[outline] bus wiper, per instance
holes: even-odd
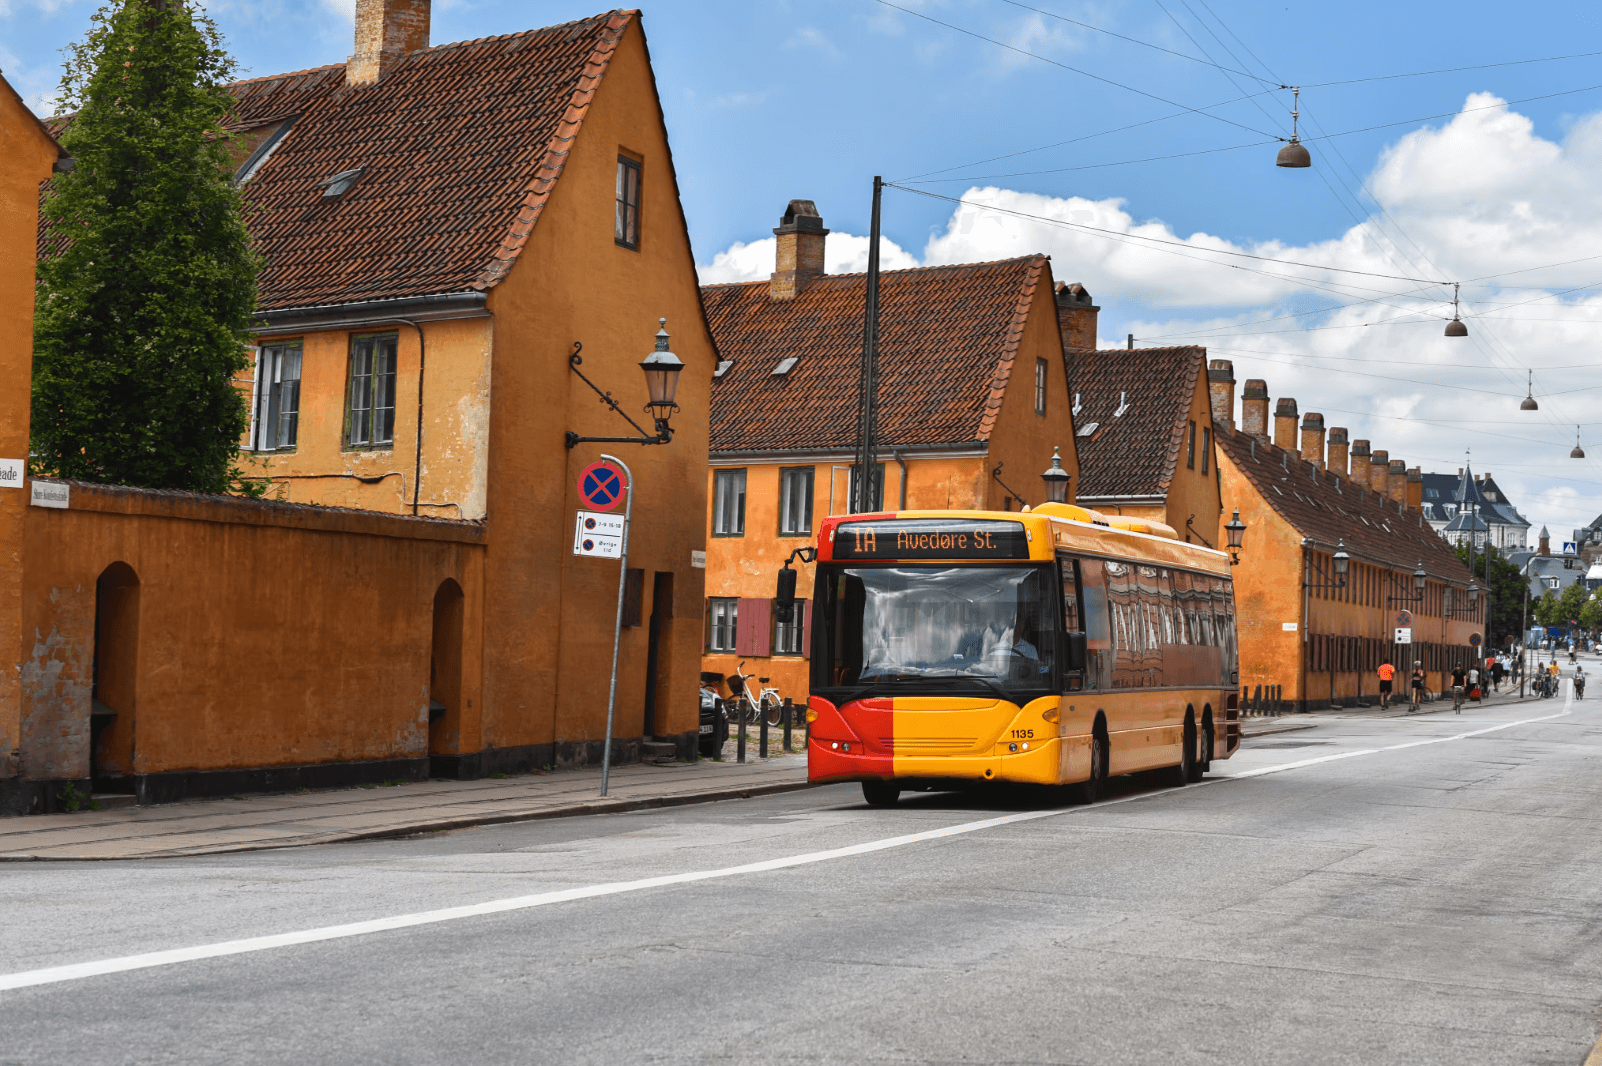
[[[1014,703],[1013,695],[995,681],[983,678],[967,676],[957,676],[959,677],[942,678],[942,682],[953,681],[977,685],[989,691],[1003,702]]]

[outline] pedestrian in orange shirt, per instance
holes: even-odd
[[[1392,690],[1395,669],[1387,658],[1378,668],[1379,686],[1382,708],[1388,707],[1388,703]]]

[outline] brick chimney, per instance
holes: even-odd
[[[773,230],[777,238],[776,269],[770,279],[770,296],[772,300],[788,301],[800,294],[813,279],[825,273],[824,264],[825,239],[829,231],[823,227],[822,220],[813,201],[797,199],[790,201],[779,226]]]
[[[1268,407],[1269,399],[1265,379],[1248,379],[1245,384],[1242,401],[1242,428],[1244,432],[1259,439],[1265,445],[1268,441]]]
[[[1539,537],[1538,552],[1541,557],[1551,557],[1549,533],[1547,527],[1543,526],[1540,532]]]
[[[1423,477],[1421,467],[1416,467],[1406,470],[1406,483],[1405,502],[1407,507],[1414,511],[1422,511],[1423,485]]]
[[[1383,499],[1389,496],[1389,461],[1388,450],[1375,450],[1371,453],[1369,467],[1369,487]]]
[[[1407,470],[1404,459],[1389,460],[1388,469],[1388,495],[1391,500],[1397,502],[1404,502],[1406,498],[1407,486]]]
[[[1233,363],[1228,360],[1216,359],[1210,361],[1207,373],[1212,417],[1215,425],[1234,430],[1235,387],[1236,381],[1233,372]]]
[[[1059,283],[1055,292],[1058,319],[1064,347],[1077,350],[1093,350],[1097,347],[1099,306],[1095,305],[1091,296],[1081,283]]]
[[[1274,423],[1274,444],[1282,450],[1297,452],[1297,434],[1298,412],[1296,399],[1283,396],[1276,404]]]
[[[1325,431],[1324,420],[1321,413],[1309,412],[1303,418],[1301,426],[1301,459],[1311,462],[1321,471],[1325,468],[1324,453]]]
[[[347,62],[346,84],[352,87],[368,86],[377,83],[391,66],[409,52],[428,48],[430,43],[430,0],[356,0],[355,17],[355,50]]]
[[[1361,488],[1369,487],[1371,466],[1370,442],[1366,440],[1357,440],[1352,443],[1350,451],[1350,478],[1352,482]]]
[[[1343,477],[1349,477],[1348,460],[1348,430],[1344,427],[1331,427],[1328,432],[1327,449],[1327,465],[1329,470]]]

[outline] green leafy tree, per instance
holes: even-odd
[[[1480,586],[1482,598],[1489,593],[1490,609],[1485,638],[1491,646],[1504,645],[1519,634],[1523,621],[1525,582],[1517,567],[1503,559],[1497,548],[1482,546],[1476,554],[1473,565],[1474,580]],[[1466,567],[1470,562],[1468,545],[1460,545],[1455,550]]]
[[[1541,626],[1551,626],[1560,624],[1557,620],[1560,608],[1557,594],[1551,590],[1546,590],[1540,600],[1532,606],[1532,615]]]
[[[1539,607],[1535,612],[1536,619],[1542,626],[1568,626],[1572,620],[1582,620],[1582,612],[1590,593],[1585,589],[1583,579],[1567,587],[1560,593],[1549,590],[1543,595]]]
[[[1593,591],[1580,609],[1579,620],[1581,625],[1593,631],[1602,628],[1602,590]]]
[[[62,108],[73,114],[60,139],[76,166],[50,182],[42,208],[51,239],[38,271],[32,418],[32,465],[36,473],[102,482],[212,492],[241,489],[238,442],[248,425],[248,404],[232,380],[249,365],[244,348],[255,303],[258,260],[243,222],[241,193],[232,184],[223,122],[234,103],[225,86],[236,70],[212,21],[180,0],[114,0],[96,13],[85,41],[72,45],[60,85]]]

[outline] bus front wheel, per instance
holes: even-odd
[[[901,789],[891,781],[877,780],[865,780],[861,782],[864,798],[869,806],[881,808],[894,806],[898,800]]]
[[[1098,725],[1092,737],[1090,756],[1091,765],[1089,779],[1072,787],[1074,798],[1079,804],[1093,804],[1101,798],[1108,775],[1109,745],[1107,736]]]

